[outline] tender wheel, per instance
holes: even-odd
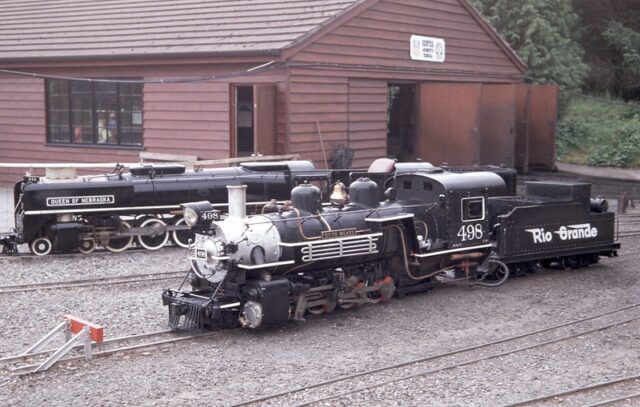
[[[44,237],[40,237],[33,240],[29,245],[30,249],[32,253],[38,256],[44,256],[50,253],[52,249],[52,242],[48,238]]]
[[[163,247],[167,242],[169,238],[169,234],[165,228],[166,224],[163,220],[156,218],[148,218],[141,223],[140,227],[148,227],[153,229],[155,231],[150,235],[141,235],[137,236],[137,241],[139,245],[148,250],[157,250]]]
[[[189,248],[189,240],[194,238],[194,234],[189,230],[174,230],[171,235],[172,242],[178,246],[185,248]],[[175,226],[185,225],[186,223],[184,219],[185,218],[181,218],[174,223]]]
[[[108,251],[116,253],[122,252],[128,249],[131,245],[133,241],[133,236],[125,236],[121,237],[114,237],[110,238],[108,243],[105,247]],[[125,221],[121,221],[121,229],[125,230],[131,228],[130,224]]]
[[[88,254],[94,251],[96,247],[96,245],[95,240],[91,239],[84,239],[86,240],[82,240],[78,248],[80,252],[84,254]]]
[[[562,257],[560,261],[560,268],[563,270],[567,271],[572,269],[573,267],[573,262],[570,257]]]

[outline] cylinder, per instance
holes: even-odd
[[[227,186],[228,192],[229,218],[237,218],[242,219],[246,218],[246,185],[231,185]]]

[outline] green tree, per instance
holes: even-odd
[[[585,59],[590,68],[589,74],[582,89],[591,93],[604,93],[627,98],[640,99],[640,72],[634,71],[632,45],[633,32],[640,33],[640,0],[573,0],[574,8],[580,18],[581,36],[581,43],[586,55]]]
[[[566,90],[576,90],[580,88],[588,71],[588,66],[583,62],[584,52],[578,41],[579,33],[578,27],[579,21],[577,14],[573,10],[571,0],[472,0],[475,6],[485,18],[489,20],[496,29],[528,65],[528,80],[534,83],[554,83]]]
[[[604,33],[605,38],[609,41],[609,43],[618,49],[622,52],[625,67],[633,73],[640,74],[640,33],[636,32],[631,29],[626,27],[618,22],[612,21]]]

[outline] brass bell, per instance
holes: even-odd
[[[346,194],[345,185],[340,181],[334,184],[333,190],[330,196],[330,200],[333,204],[340,205],[344,205],[348,202],[349,198],[347,192]]]

